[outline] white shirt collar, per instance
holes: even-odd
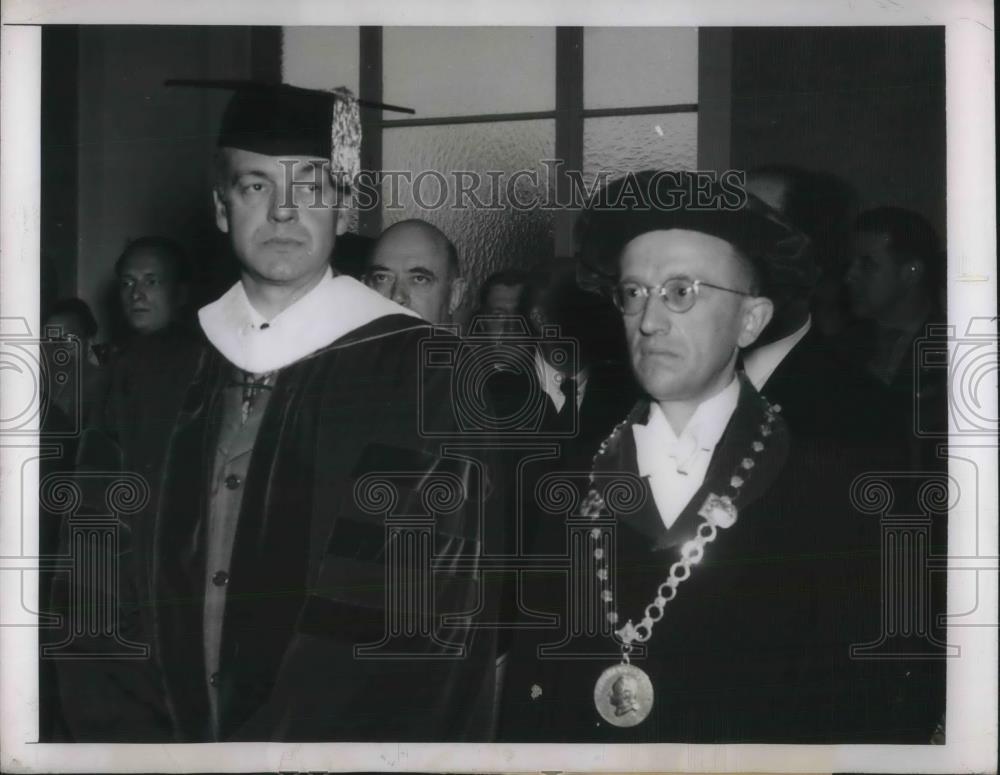
[[[745,373],[757,390],[761,390],[778,366],[797,344],[801,341],[811,328],[811,316],[809,316],[803,326],[793,333],[783,338],[757,348],[746,354],[743,360]]]
[[[679,436],[673,430],[657,403],[651,403],[648,420],[645,425],[633,425],[633,434],[636,448],[638,475],[648,478],[654,501],[665,528],[670,528],[703,484],[713,453],[738,404],[740,388],[738,379],[734,378],[726,388],[700,404]]]
[[[220,298],[199,310],[199,322],[207,338],[225,358],[242,370],[258,374],[282,368],[313,353],[353,330],[381,317],[394,314],[405,314],[417,317],[416,313],[401,307],[349,276],[335,276],[329,268],[319,284],[268,322],[251,304],[240,281]]]
[[[713,450],[721,437],[737,405],[739,396],[739,381],[735,376],[728,386],[718,393],[702,402],[697,408],[680,434],[676,434],[657,403],[651,402],[647,423],[643,426],[635,426],[638,435],[652,435],[657,443],[673,445],[686,436],[694,439],[701,450]]]
[[[565,401],[565,396],[560,385],[569,375],[556,369],[543,357],[540,351],[536,349],[534,358],[536,375],[543,390],[552,400],[557,410],[560,412]],[[589,372],[585,366],[574,375],[577,383],[576,390],[577,405],[581,405]]]

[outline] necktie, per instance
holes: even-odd
[[[557,411],[555,423],[557,428],[564,432],[572,432],[575,426],[576,408],[576,400],[577,384],[575,379],[570,377],[564,379],[559,383],[559,387],[565,398],[561,408]]]
[[[647,477],[656,508],[665,527],[670,530],[700,485],[697,472],[701,470],[695,465],[699,445],[693,433],[682,433],[680,438],[675,439],[670,431],[659,426],[666,425],[666,419],[657,412],[647,425],[633,425],[639,475]]]
[[[229,387],[242,387],[241,423],[245,425],[253,408],[255,400],[260,393],[265,390],[269,391],[273,389],[273,379],[276,372],[269,372],[257,375],[244,371],[239,371],[241,379],[235,379],[229,382]]]
[[[561,412],[574,411],[576,407],[577,389],[577,380],[572,377],[561,380],[560,385],[560,389],[566,399]]]

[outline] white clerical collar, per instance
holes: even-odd
[[[268,321],[251,305],[241,281],[237,283],[219,299],[199,310],[199,322],[208,339],[226,359],[244,371],[258,374],[282,368],[313,353],[359,327],[387,315],[402,314],[418,317],[415,313],[396,304],[349,276],[335,276],[329,268],[318,284],[290,306]]]
[[[808,316],[804,325],[793,333],[781,339],[759,347],[744,355],[744,370],[753,385],[757,390],[761,390],[773,373],[784,359],[791,351],[805,336],[811,328],[811,316]]]
[[[647,477],[656,507],[665,527],[669,530],[691,499],[703,484],[713,454],[737,406],[739,397],[739,382],[735,377],[726,388],[700,404],[679,436],[674,432],[658,404],[651,403],[646,425],[632,425],[636,450],[638,475]]]
[[[739,381],[735,376],[728,386],[699,405],[680,434],[676,434],[657,402],[651,402],[649,416],[645,425],[634,426],[638,435],[652,435],[656,442],[674,446],[684,436],[693,438],[700,449],[714,449],[722,435],[737,405],[739,396]]]

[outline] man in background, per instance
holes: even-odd
[[[855,252],[846,278],[853,312],[860,319],[870,322],[870,348],[856,350],[864,367],[883,384],[901,392],[908,392],[913,384],[913,342],[924,333],[927,324],[944,322],[945,259],[938,236],[928,221],[918,213],[898,207],[881,207],[860,214],[855,223]]]
[[[948,370],[919,361],[917,343],[923,339],[936,350],[947,350],[945,299],[946,283],[946,257],[934,227],[919,213],[899,207],[880,207],[861,213],[855,223],[854,255],[846,279],[853,312],[860,319],[840,337],[840,345],[850,363],[884,388],[901,419],[903,436],[908,448],[909,469],[946,471],[946,458],[939,454],[937,439],[948,433]],[[946,529],[941,519],[935,538],[936,551],[945,553]]]
[[[752,198],[749,205],[760,211],[763,217],[785,223],[789,235],[782,245],[769,252],[763,268],[766,290],[774,305],[774,316],[759,338],[743,355],[743,368],[756,389],[783,407],[783,416],[797,435],[821,436],[842,443],[849,440],[869,463],[870,471],[878,467],[871,453],[898,442],[904,421],[884,389],[862,371],[849,364],[822,330],[817,318],[817,306],[821,318],[826,307],[819,290],[843,259],[844,242],[831,235],[837,231],[832,224],[837,212],[822,212],[827,203],[841,201],[830,190],[839,191],[822,175],[791,167],[768,167],[748,174],[747,189]],[[879,461],[886,466],[891,458]],[[851,458],[860,464],[858,455]]]
[[[525,292],[529,282],[529,275],[526,271],[518,269],[508,269],[494,273],[487,277],[480,289],[479,306],[474,315],[482,318],[480,325],[482,333],[492,333],[496,335],[507,333],[525,333],[523,322],[515,320],[519,316],[524,317],[527,311],[524,307]]]
[[[637,396],[634,380],[626,364],[620,341],[623,334],[620,317],[605,297],[582,290],[577,284],[574,271],[557,265],[551,270],[534,273],[526,291],[524,304],[531,330],[538,343],[535,355],[535,376],[539,387],[549,399],[546,427],[553,430],[572,433],[562,439],[564,456],[587,463],[597,444],[630,409]],[[575,358],[570,361],[565,358],[563,342],[574,344]],[[543,334],[548,329],[559,335],[551,341]]]
[[[146,335],[164,330],[177,322],[190,299],[192,276],[191,265],[183,248],[173,239],[155,236],[145,236],[130,242],[114,265],[122,313],[131,333],[139,335]]]
[[[432,324],[449,323],[464,298],[466,282],[462,275],[457,249],[442,231],[428,222],[417,219],[409,219],[392,225],[382,233],[367,260],[365,283],[385,297],[413,311]]]
[[[88,421],[106,389],[106,377],[94,350],[93,343],[98,331],[98,324],[89,306],[79,297],[61,300],[52,306],[44,320],[44,329],[75,345],[65,350],[71,361],[62,368],[71,377],[61,383],[53,380],[54,385],[43,384],[43,388],[48,390],[47,399],[67,418],[74,417],[84,424]],[[56,364],[48,364],[51,369]]]

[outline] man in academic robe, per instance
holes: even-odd
[[[447,457],[441,447],[458,436],[447,372],[422,370],[423,345],[431,330],[425,322],[352,278],[333,275],[328,264],[337,234],[344,226],[337,197],[355,180],[360,134],[356,101],[348,94],[240,84],[225,111],[219,141],[214,213],[240,264],[240,281],[198,314],[207,343],[188,372],[183,397],[141,407],[150,432],[139,438],[107,429],[105,448],[116,448],[124,470],[147,473],[151,494],[148,507],[130,521],[130,550],[120,569],[130,640],[150,645],[150,659],[111,670],[120,706],[113,712],[75,707],[77,739],[194,742],[219,741],[448,741],[484,739],[490,730],[495,654],[493,634],[469,628],[464,614],[484,606],[478,564],[489,473],[473,456]]]
[[[754,342],[773,316],[773,302],[761,293],[766,254],[786,243],[788,230],[745,200],[736,208],[717,187],[708,191],[685,172],[660,178],[682,206],[658,207],[654,196],[625,211],[591,213],[588,228],[601,256],[623,319],[632,367],[645,396],[599,447],[591,474],[584,481],[567,474],[583,495],[579,507],[567,509],[565,498],[555,498],[539,542],[548,557],[566,557],[565,568],[539,572],[525,595],[530,610],[560,614],[560,627],[521,632],[516,636],[503,695],[501,739],[525,742],[929,742],[939,709],[914,704],[896,669],[885,671],[850,659],[849,645],[876,637],[880,623],[876,563],[863,551],[869,536],[840,477],[831,476],[839,456],[828,444],[797,443],[778,406],[767,403],[736,367],[739,352]]]

